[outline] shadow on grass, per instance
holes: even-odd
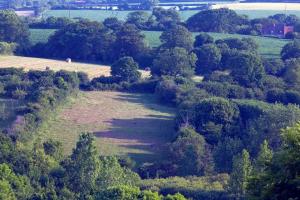
[[[120,101],[125,101],[136,104],[141,105],[149,109],[161,112],[166,113],[170,115],[173,115],[175,110],[173,107],[165,105],[162,105],[155,96],[156,95],[150,94],[132,93],[122,93],[124,94],[119,94],[117,98],[116,96],[114,99]]]
[[[174,124],[173,117],[169,116],[157,115],[149,115],[144,118],[120,119],[113,119],[105,123],[110,124],[110,129],[106,131],[100,132],[94,132],[95,136],[100,138],[107,139],[114,145],[127,149],[128,155],[138,163],[147,162],[152,162],[158,160],[165,159],[166,144],[172,140],[174,133]]]

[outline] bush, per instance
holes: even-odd
[[[12,55],[16,49],[17,45],[14,43],[12,43],[0,42],[0,55]]]

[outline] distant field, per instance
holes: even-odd
[[[24,69],[25,71],[32,70],[45,70],[47,66],[48,68],[49,66],[51,70],[57,71],[62,69],[70,71],[77,71],[77,72],[81,71],[87,73],[90,79],[91,78],[98,77],[103,75],[104,76],[109,76],[110,74],[110,67],[108,66],[101,65],[97,64],[83,63],[76,62],[68,63],[64,61],[58,60],[47,59],[37,58],[28,57],[12,56],[0,56],[0,68],[9,67],[25,68]],[[150,72],[146,72],[141,70],[143,77],[148,77]]]
[[[81,132],[92,132],[96,137],[96,144],[102,155],[128,155],[139,162],[148,161],[152,161],[163,158],[164,144],[169,141],[173,133],[174,123],[173,125],[174,109],[157,104],[155,97],[149,94],[137,94],[114,92],[80,92],[79,97],[72,98],[68,104],[58,110],[57,113],[53,113],[48,121],[44,123],[38,131],[42,139],[52,138],[62,142],[64,149],[64,153],[68,154],[74,146]]]
[[[46,41],[47,43],[48,38],[54,33],[56,29],[30,29],[30,38],[32,43],[35,44],[39,42],[45,43]]]
[[[275,38],[271,38],[255,36],[248,36],[236,34],[213,33],[208,33],[211,35],[215,38],[215,40],[219,39],[230,38],[247,38],[247,37],[251,38],[255,40],[259,46],[259,51],[261,55],[268,57],[279,57],[282,48],[285,44],[289,42],[289,40],[279,39]],[[161,42],[160,43],[159,37],[161,33],[161,32],[148,31],[144,31],[145,37],[146,35],[146,40],[150,46],[159,46]],[[199,33],[193,33],[194,37],[195,36]]]
[[[248,36],[236,34],[211,33],[210,34],[216,39],[221,39],[231,37],[238,38],[249,37],[254,39],[259,45],[259,50],[261,54],[262,55],[268,57],[278,57],[282,48],[289,40],[270,38],[255,36]],[[51,29],[32,29],[30,30],[31,34],[31,40],[33,43],[42,42],[47,42],[48,37],[52,34],[53,34],[55,30]],[[149,46],[153,47],[158,46],[161,44],[159,38],[161,32],[157,31],[143,31],[146,37],[146,42],[147,42]],[[195,36],[199,33],[193,33],[194,37]]]
[[[87,18],[91,20],[98,21],[102,21],[105,19],[109,17],[116,17],[121,20],[126,20],[127,14],[134,11],[114,11],[92,10],[71,10],[70,12],[67,10],[49,10],[45,12],[44,11],[43,16],[45,18],[50,16],[61,17],[67,17],[76,18]],[[281,8],[283,9],[275,10],[234,10],[239,14],[241,14],[248,15],[250,19],[262,17],[267,17],[271,15],[277,14],[279,13],[294,14],[300,17],[300,11],[298,10],[287,10],[286,12],[284,7]],[[189,17],[199,12],[198,10],[191,10],[187,11],[179,11],[180,16],[183,21],[187,20]],[[149,12],[150,14],[150,11],[146,11]]]

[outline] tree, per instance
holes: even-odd
[[[224,139],[219,141],[217,145],[214,149],[214,157],[216,169],[218,172],[223,173],[225,172],[230,173],[232,170],[233,159],[235,155],[242,151],[243,147],[242,141],[240,139],[236,138],[225,137]]]
[[[46,49],[45,56],[60,58],[69,58],[83,60],[88,60],[109,61],[111,58],[111,47],[114,41],[113,35],[109,33],[109,30],[100,23],[85,20],[73,23],[55,32],[49,39],[46,45]]]
[[[239,82],[240,84],[245,86],[258,85],[263,77],[265,73],[263,65],[259,55],[251,53],[240,53],[235,56],[229,59],[228,64],[229,65],[231,70],[231,74],[235,80]]]
[[[249,153],[244,149],[241,154],[235,157],[233,161],[233,170],[230,176],[229,187],[230,192],[234,194],[238,197],[242,197],[245,196],[247,187],[248,187],[249,181],[250,176],[252,168]]]
[[[285,62],[285,70],[283,74],[284,78],[284,79],[288,84],[291,88],[292,87],[296,89],[299,89],[300,87],[300,59],[290,59]]]
[[[211,162],[211,155],[207,145],[204,138],[199,133],[195,132],[192,128],[187,127],[185,128],[181,128],[177,135],[178,135],[176,139],[170,146],[170,151],[174,161],[178,166],[178,174],[183,176],[192,175],[202,175],[214,171],[209,167],[213,167],[213,162]]]
[[[196,72],[197,74],[210,73],[216,70],[220,69],[220,64],[222,55],[218,47],[214,44],[206,44],[194,50],[194,51],[197,56],[198,59],[196,63]]]
[[[180,23],[180,16],[178,12],[176,10],[172,9],[164,9],[160,7],[155,7],[153,10],[152,14],[155,18],[158,24],[157,23],[157,28],[160,30],[166,30],[179,23]]]
[[[136,58],[146,50],[146,45],[144,41],[145,36],[143,35],[139,29],[137,29],[135,25],[131,24],[125,24],[121,29],[116,32],[116,40],[114,44],[114,50],[115,58],[118,59],[125,56],[130,56],[134,58]]]
[[[208,34],[203,32],[199,33],[195,38],[194,47],[199,47],[205,44],[209,44],[214,43],[214,38]]]
[[[263,168],[258,168],[261,170],[254,171],[253,176],[249,185],[248,190],[248,194],[249,198],[257,200],[268,199],[281,199],[285,200],[292,199],[297,199],[300,191],[299,186],[300,160],[300,147],[299,143],[300,139],[300,124],[298,123],[293,126],[294,127],[289,127],[283,130],[281,135],[283,143],[279,151],[275,152],[272,157],[270,150],[264,150],[262,154],[258,156],[257,162],[260,163],[259,159],[260,160],[266,158],[265,162],[263,162]]]
[[[97,189],[98,192],[101,192],[101,190],[111,188],[109,187],[122,186],[128,186],[133,187],[137,185],[140,180],[140,178],[137,174],[126,168],[122,168],[118,161],[119,160],[115,157],[112,156],[108,157],[101,157],[100,160],[101,162],[100,167],[101,169],[99,173],[96,181]]]
[[[238,15],[235,11],[227,9],[228,8],[223,8],[219,9],[212,9],[201,11],[194,15],[189,18],[186,22],[187,26],[190,31],[197,32],[222,32],[231,33],[236,32],[238,26],[243,25],[248,23],[248,21],[245,17],[241,16]]]
[[[31,187],[28,179],[24,176],[19,176],[14,173],[10,167],[6,164],[0,164],[0,198],[1,200],[12,199],[25,199],[29,198],[32,192],[32,188]]]
[[[286,60],[292,58],[300,58],[300,41],[296,40],[294,40],[294,41],[287,44],[282,48],[281,54],[281,58],[284,60]]]
[[[160,39],[162,43],[161,47],[164,48],[173,48],[178,47],[186,49],[188,52],[192,50],[193,46],[193,37],[191,33],[183,26],[179,25],[176,25],[169,29],[168,29],[161,34]]]
[[[110,29],[114,31],[118,31],[123,25],[123,21],[118,20],[118,18],[114,17],[108,17],[110,18],[106,18],[103,22],[104,26],[105,26]]]
[[[124,186],[120,185],[122,186],[117,186],[111,187],[107,189],[100,192],[101,193],[96,194],[96,199],[99,200],[137,200],[140,194],[141,193],[139,188],[138,187]]]
[[[143,30],[148,28],[148,23],[150,16],[147,12],[141,11],[137,11],[133,12],[130,12],[127,17],[127,21],[126,22],[130,24],[133,24],[138,28]]]
[[[189,53],[183,48],[176,47],[171,49],[167,49],[159,53],[156,57],[153,62],[153,66],[151,69],[151,73],[154,75],[163,76],[161,75],[178,76],[182,76],[189,77],[193,76],[196,59],[196,55],[193,53]]]
[[[29,31],[28,27],[24,24],[14,11],[5,10],[1,10],[0,13],[0,41],[2,41],[10,43],[18,43],[21,50],[25,48],[28,48],[29,42]]]
[[[122,57],[111,66],[111,75],[121,80],[122,81],[130,82],[134,82],[139,80],[141,76],[141,74],[138,70],[139,68],[138,64],[134,61],[132,57]]]
[[[228,99],[213,97],[214,98],[209,98],[201,100],[201,101],[196,103],[190,110],[190,114],[189,121],[191,125],[195,127],[196,131],[204,135],[206,141],[210,144],[217,144],[221,138],[225,135],[229,136],[235,133],[233,128],[237,122],[239,115],[239,110],[236,104]]]
[[[85,199],[89,197],[96,188],[96,181],[100,172],[100,162],[96,148],[94,138],[91,134],[81,134],[75,148],[73,152],[69,158],[64,161],[63,165],[66,171],[68,181],[70,189],[74,192],[78,194],[80,197]]]
[[[150,10],[157,6],[159,2],[159,0],[143,0],[143,3],[142,1],[141,6],[145,9]]]

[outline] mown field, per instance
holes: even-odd
[[[280,39],[255,36],[248,36],[236,34],[211,33],[210,34],[216,39],[220,39],[232,37],[236,38],[240,38],[249,37],[254,39],[259,45],[259,51],[263,56],[270,57],[279,57],[282,48],[289,40]],[[49,36],[54,33],[55,30],[51,29],[31,29],[31,39],[32,43],[42,42],[46,42]],[[157,31],[142,31],[145,35],[147,44],[152,47],[159,46],[161,43],[159,39],[161,32]],[[194,37],[195,36],[199,33],[193,33]]]
[[[133,11],[114,11],[92,10],[69,10],[71,11],[65,10],[49,10],[45,12],[44,11],[43,16],[44,18],[51,16],[59,17],[63,17],[80,18],[86,18],[97,21],[102,21],[106,18],[111,17],[116,17],[120,19],[121,20],[125,20],[128,14],[129,13]],[[247,15],[250,19],[262,17],[267,17],[271,15],[277,14],[279,13],[294,14],[300,17],[300,11],[296,10],[289,10],[285,11],[284,7],[282,10],[235,10],[238,14]],[[180,16],[183,21],[187,20],[189,17],[195,14],[200,11],[194,10],[191,10],[187,11],[181,11],[179,12]],[[150,11],[146,11],[149,12],[150,14]]]
[[[90,79],[101,76],[109,76],[110,74],[110,67],[108,66],[103,65],[99,64],[83,63],[77,62],[68,63],[62,60],[57,60],[38,58],[27,57],[15,56],[0,56],[0,68],[9,67],[25,68],[24,69],[25,71],[34,70],[45,70],[47,66],[48,67],[52,70],[57,71],[64,69],[62,70],[74,71],[78,72],[81,71],[87,73]],[[149,76],[149,72],[148,72],[141,70],[141,71],[143,77],[147,77]]]
[[[63,142],[64,154],[68,154],[74,146],[81,132],[92,132],[96,137],[96,144],[102,155],[129,155],[138,162],[151,161],[164,158],[165,144],[169,141],[173,134],[174,126],[173,121],[174,113],[173,108],[171,108],[158,104],[154,96],[149,94],[138,94],[114,92],[80,92],[78,96],[70,99],[68,103],[57,110],[57,112],[51,114],[50,118],[41,127],[38,131],[41,139],[53,139]]]

